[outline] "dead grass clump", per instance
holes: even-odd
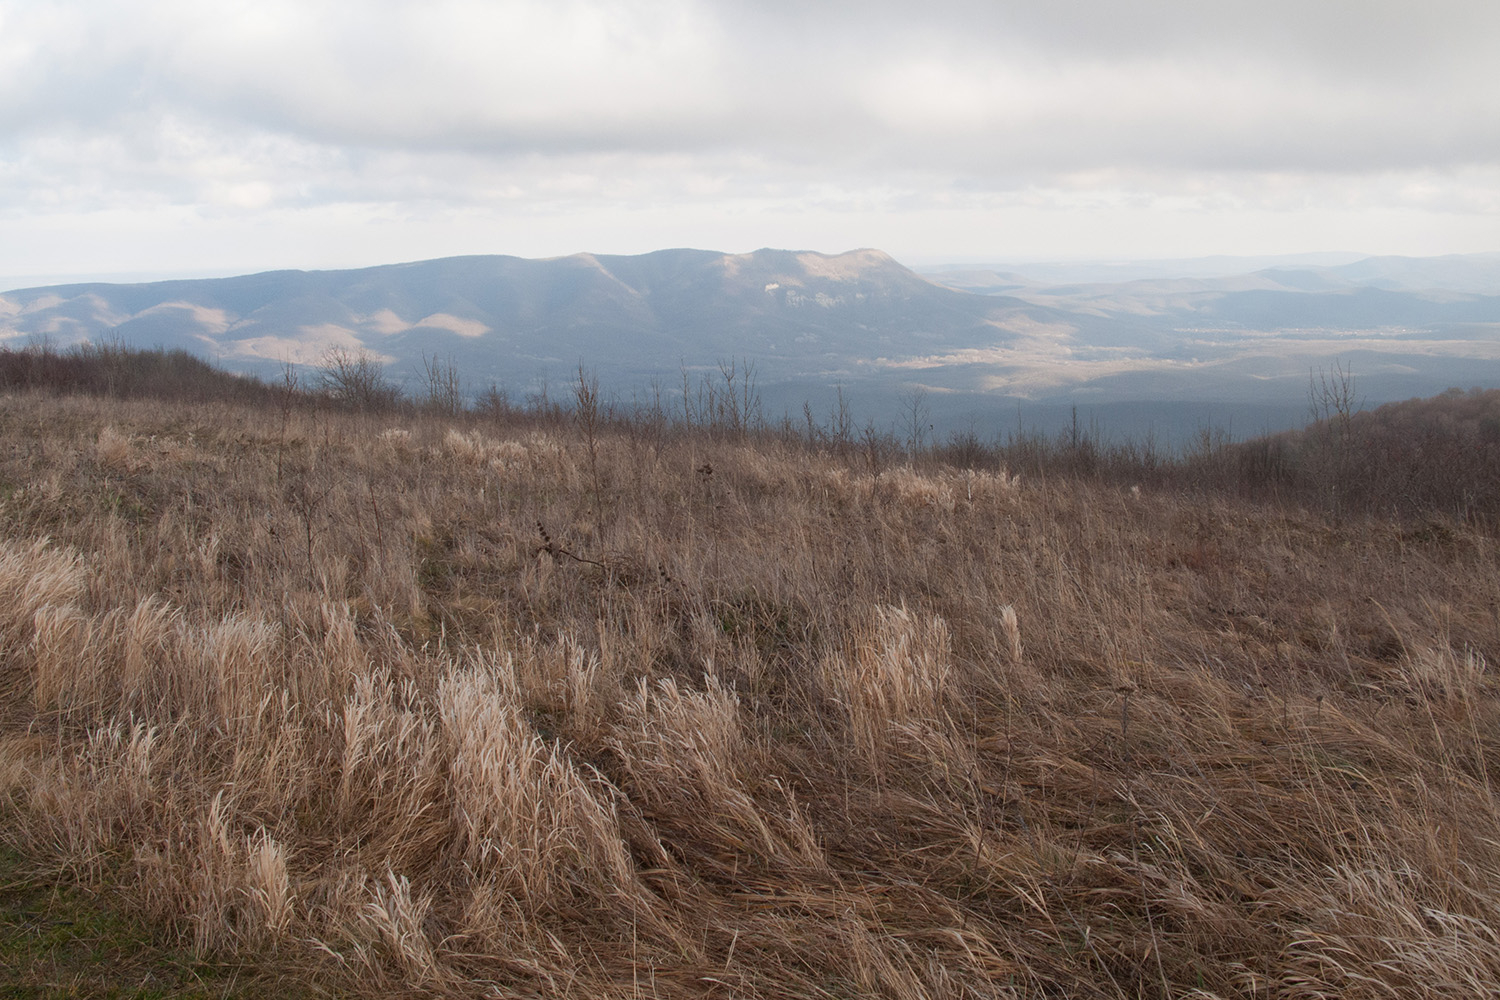
[[[821,664],[826,684],[846,716],[852,745],[863,760],[879,771],[882,757],[896,728],[915,724],[935,724],[944,718],[953,672],[951,641],[947,625],[941,617],[912,612],[905,607],[875,607],[871,621],[855,632],[851,650],[830,653]]]
[[[1496,683],[1489,671],[1485,657],[1472,648],[1459,651],[1447,646],[1422,646],[1404,659],[1402,672],[1411,689],[1427,699],[1443,702],[1474,703],[1487,685],[1492,686]]]
[[[182,905],[192,929],[194,946],[201,951],[215,953],[239,947],[261,949],[273,948],[288,932],[293,914],[294,901],[283,848],[262,827],[247,836],[232,830],[221,790],[194,826],[188,849],[193,855]]]
[[[48,837],[64,848],[62,861],[86,868],[100,863],[102,858],[128,845],[146,831],[159,836],[164,825],[162,811],[167,781],[183,736],[175,729],[164,730],[140,720],[133,723],[117,720],[89,730],[71,756],[34,770],[24,793],[33,804],[42,806],[43,825],[33,834]]]
[[[112,425],[106,425],[99,432],[95,445],[94,454],[101,465],[115,473],[129,472],[135,460],[134,450],[130,438],[123,434]]]
[[[42,709],[77,709],[100,704],[105,691],[109,690],[108,661],[99,655],[94,644],[94,624],[91,618],[73,606],[48,605],[37,610],[32,617],[32,636],[29,648],[31,663],[31,691],[35,704]]]
[[[1311,996],[1462,997],[1489,995],[1500,980],[1500,938],[1493,911],[1477,914],[1450,911],[1430,898],[1421,875],[1395,858],[1367,858],[1363,864],[1344,863],[1311,873],[1297,891],[1298,921],[1285,929],[1288,941],[1279,978],[1281,989]],[[1482,881],[1491,885],[1500,872],[1483,873]]]
[[[951,483],[942,478],[922,475],[909,467],[897,467],[884,474],[883,485],[893,493],[898,503],[913,509],[929,509],[941,512],[952,513],[957,500]]]
[[[438,942],[433,941],[429,927],[433,899],[430,893],[414,890],[409,878],[388,869],[383,878],[372,879],[365,886],[365,901],[355,912],[361,937],[375,948],[359,948],[357,953],[365,972],[388,989],[401,986],[429,988],[452,984],[453,977],[443,968],[438,955]],[[398,969],[402,975],[393,980],[383,974],[381,958]]]
[[[451,803],[454,843],[477,883],[493,883],[498,890],[515,895],[530,912],[562,907],[577,895],[605,900],[631,882],[632,868],[608,799],[599,795],[600,781],[571,761],[564,750],[537,735],[520,711],[511,664],[492,659],[450,672],[439,685],[437,700],[444,736],[451,748]]]
[[[684,691],[672,677],[662,678],[653,685],[640,678],[635,691],[624,701],[611,745],[620,760],[631,799],[664,831],[673,831],[676,842],[695,843],[694,857],[707,868],[755,862],[773,867],[820,868],[825,864],[815,835],[785,785],[756,771],[756,756],[739,723],[740,699],[712,676],[705,676],[703,691]],[[757,786],[773,800],[763,805],[754,794]]]
[[[210,716],[221,721],[230,733],[250,724],[264,695],[285,682],[280,675],[281,642],[276,629],[265,621],[244,614],[233,614],[221,620],[207,624],[192,641],[200,653],[212,692]]]
[[[502,654],[516,677],[516,693],[521,702],[547,719],[569,740],[590,749],[600,749],[607,731],[607,719],[621,692],[618,675],[608,668],[599,653],[585,647],[572,636],[564,634],[549,642],[533,635],[520,643],[517,652]]]
[[[365,845],[377,856],[402,870],[431,862],[434,853],[442,850],[448,835],[439,810],[445,809],[451,751],[441,738],[433,707],[410,678],[396,683],[387,672],[373,670],[356,678],[340,712],[329,720],[337,739],[337,779],[331,790],[337,829],[344,840]]]
[[[25,544],[9,540],[0,541],[0,648],[7,650],[7,673],[21,669],[20,652],[35,638],[38,613],[50,618],[67,617],[87,587],[82,559],[77,553],[55,546],[44,536]],[[13,679],[7,677],[4,690],[12,690]]]

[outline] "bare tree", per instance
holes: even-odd
[[[434,411],[451,417],[463,409],[462,380],[457,366],[451,357],[443,358],[434,355],[430,358],[423,352],[422,363],[425,386],[424,404]]]
[[[736,437],[743,436],[760,422],[761,400],[756,384],[754,363],[745,358],[737,361],[732,358],[726,361],[721,360],[718,366],[723,382],[722,388],[716,393],[710,388],[715,421],[719,428]]]
[[[601,416],[599,385],[597,375],[586,370],[580,361],[577,372],[577,381],[573,388],[575,399],[574,419],[584,438],[588,451],[590,475],[594,497],[596,536],[602,535],[602,503],[598,461],[598,434]]]
[[[852,413],[842,385],[837,385],[836,390],[836,399],[830,414],[830,424],[829,435],[836,451],[842,454],[847,452],[852,442],[854,425]]]
[[[901,407],[903,429],[906,433],[909,457],[913,462],[924,447],[927,435],[931,428],[930,418],[931,414],[930,407],[927,402],[928,391],[924,386],[916,385],[900,393],[898,397]]]
[[[333,348],[325,355],[319,370],[319,382],[324,393],[333,400],[359,411],[371,411],[391,408],[400,398],[400,390],[387,380],[381,362],[363,348],[355,352],[340,348]]]
[[[1321,367],[1309,373],[1309,400],[1311,421],[1336,425],[1340,433],[1347,433],[1353,414],[1362,408],[1362,401],[1356,393],[1356,380],[1351,368],[1336,359],[1332,372],[1325,372]]]
[[[276,480],[278,484],[282,482],[284,450],[290,414],[299,389],[299,377],[296,367],[290,359],[284,359],[282,365],[281,380],[278,386],[278,393],[280,408],[280,423],[276,459]]]
[[[1352,369],[1336,360],[1331,373],[1319,368],[1309,374],[1309,400],[1310,416],[1315,425],[1310,430],[1319,466],[1316,474],[1330,510],[1336,519],[1342,517],[1345,495],[1351,485],[1349,480],[1354,471],[1351,450],[1351,427],[1353,415],[1362,407]]]

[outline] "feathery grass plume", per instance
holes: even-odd
[[[95,444],[94,453],[99,463],[111,471],[118,473],[129,472],[134,462],[134,450],[129,436],[121,433],[112,425],[107,425],[100,430]]]
[[[1023,659],[1023,650],[1019,626],[1016,612],[1013,606],[1006,604],[999,609],[999,615],[1003,634],[1006,640],[1008,658],[1013,665],[1019,665]]]
[[[454,843],[476,880],[489,881],[515,894],[529,911],[536,912],[565,905],[576,896],[602,900],[631,883],[634,873],[609,802],[594,793],[598,780],[589,778],[560,748],[547,742],[531,728],[517,704],[513,665],[490,658],[448,672],[439,683],[437,700],[445,738],[451,747],[450,788]]]
[[[711,863],[754,858],[775,866],[823,866],[822,853],[795,802],[778,784],[765,783],[779,801],[763,807],[752,793],[752,751],[739,725],[739,697],[709,674],[704,676],[704,691],[683,691],[673,678],[660,678],[654,686],[639,678],[635,691],[621,704],[621,717],[609,743],[621,759],[632,801],[644,808],[659,826],[679,834],[681,839],[703,841]]]
[[[502,475],[529,469],[529,452],[526,446],[518,441],[503,440],[493,443],[490,449],[489,468],[495,473]]]
[[[859,755],[880,774],[882,759],[894,727],[909,722],[934,722],[942,718],[953,672],[950,635],[946,622],[939,616],[914,613],[903,606],[875,606],[869,623],[855,630],[852,650],[831,653],[821,662],[828,687],[845,712],[854,746]]]
[[[77,651],[77,631],[82,623],[74,604],[85,594],[86,578],[79,554],[53,545],[45,536],[26,544],[0,539],[0,649],[6,660],[0,666],[0,692],[11,698],[40,682],[43,688],[36,696],[41,704],[51,705],[68,685],[66,680],[72,653]],[[30,665],[32,676],[25,674]]]

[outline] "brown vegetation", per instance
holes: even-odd
[[[1475,997],[1500,983],[1500,686],[1500,563],[1487,528],[1437,513],[1415,523],[1079,476],[895,465],[888,454],[617,422],[376,411],[50,396],[27,391],[0,396],[0,810],[9,847],[74,883],[105,888],[188,948],[352,994],[652,997]]]

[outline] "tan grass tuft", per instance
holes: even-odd
[[[953,674],[950,634],[946,622],[938,616],[915,613],[904,607],[876,606],[870,622],[855,634],[852,650],[826,656],[822,665],[827,684],[846,714],[854,747],[863,759],[878,768],[894,726],[915,722],[931,722],[942,718]]]
[[[435,946],[426,929],[427,918],[434,902],[430,895],[414,891],[408,877],[387,869],[384,879],[373,880],[368,889],[368,901],[359,911],[359,921],[366,933],[380,944],[388,957],[401,971],[406,981],[417,986],[436,986],[444,979]]]
[[[673,678],[664,678],[651,685],[643,678],[621,706],[622,715],[610,743],[623,762],[632,798],[668,830],[690,829],[689,836],[705,840],[705,847],[721,856],[756,856],[769,865],[821,867],[824,863],[820,848],[794,798],[778,782],[757,780],[753,763],[755,756],[739,725],[739,697],[712,676],[705,676],[703,691],[683,691]],[[751,791],[759,784],[768,801],[762,805]]]
[[[563,904],[577,892],[606,895],[631,880],[631,865],[609,804],[595,795],[595,783],[556,746],[548,743],[531,728],[516,702],[513,673],[508,664],[493,662],[449,672],[438,686],[438,708],[451,753],[451,797],[455,844],[474,876],[516,894],[533,911]]]
[[[89,617],[72,606],[46,606],[35,612],[32,619],[33,633],[29,649],[33,666],[33,695],[37,706],[46,709],[81,709],[102,704],[111,679],[105,675],[109,661],[95,643],[95,630]]]
[[[1017,615],[1013,605],[1004,605],[999,610],[999,614],[1002,632],[1006,641],[1006,649],[1010,662],[1014,665],[1019,665],[1023,660],[1023,649]]]
[[[112,425],[107,425],[99,431],[94,450],[95,456],[101,465],[113,472],[120,473],[129,472],[134,460],[134,450],[129,436],[121,433]]]
[[[202,655],[213,690],[212,714],[232,731],[247,725],[259,716],[258,709],[267,692],[280,682],[277,658],[279,652],[277,631],[268,623],[245,615],[233,614],[200,630],[191,641]]]
[[[1440,647],[1424,645],[1405,658],[1403,663],[1405,679],[1412,689],[1433,700],[1466,702],[1474,700],[1482,691],[1487,681],[1487,663],[1485,657],[1471,648],[1459,652],[1447,646]]]
[[[50,673],[63,664],[53,655],[66,656],[63,651],[75,643],[61,634],[74,631],[78,623],[75,605],[86,589],[86,578],[79,554],[52,545],[46,537],[24,545],[7,539],[0,542],[0,646],[6,657],[0,676],[0,692],[17,692],[25,685],[21,672],[26,668],[22,651],[35,644],[29,655]]]
[[[448,428],[442,443],[442,451],[459,461],[469,464],[480,464],[488,458],[491,450],[491,444],[481,432],[475,430],[467,435],[455,428]]]

